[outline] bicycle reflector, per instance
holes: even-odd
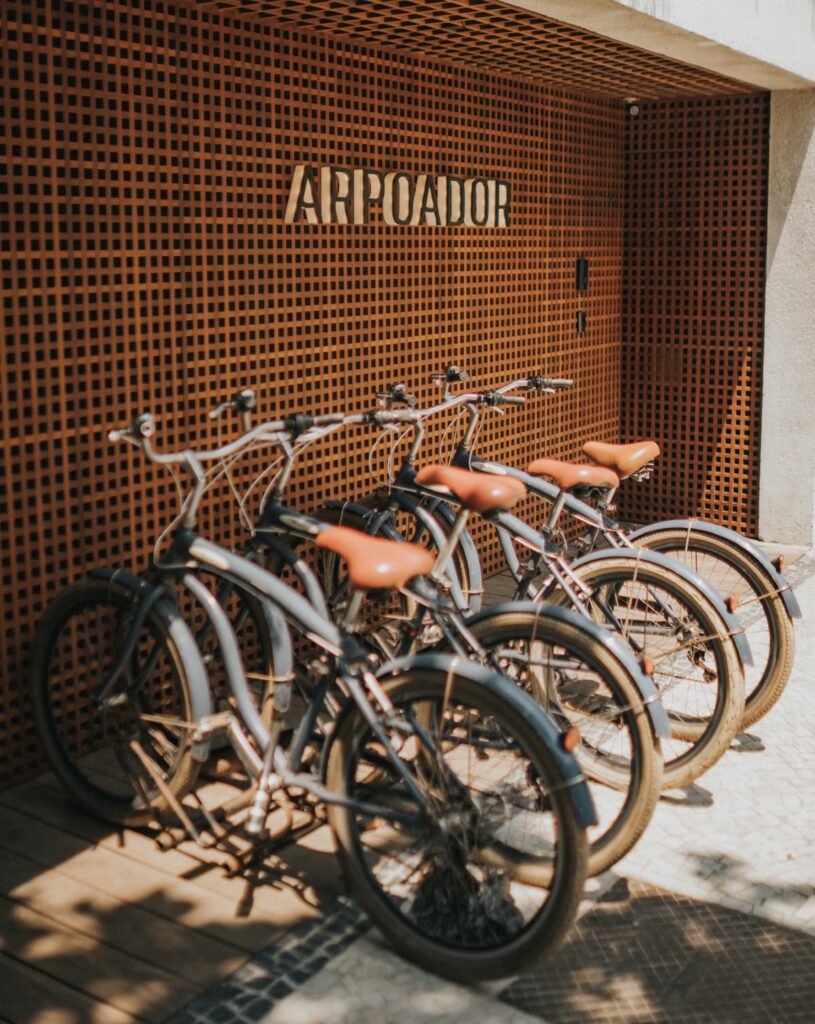
[[[735,613],[738,608],[740,604],[740,597],[736,594],[731,594],[726,601],[726,605],[728,610],[731,614]]]
[[[774,560],[773,564],[776,570],[779,574],[783,573],[784,567],[784,555],[780,555]]]
[[[641,664],[644,672],[649,676],[653,676],[655,669],[655,664],[653,658],[648,655],[644,655]]]
[[[561,734],[560,741],[562,747],[566,752],[571,753],[576,749],[580,742],[581,738],[579,730],[576,726],[571,725]]]

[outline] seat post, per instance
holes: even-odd
[[[566,491],[561,489],[551,508],[547,521],[544,527],[544,532],[550,533],[553,532],[566,501]]]
[[[612,503],[618,487],[613,487],[607,489],[604,493],[602,499],[598,501],[598,508],[604,513],[608,512],[612,507]]]
[[[466,526],[470,514],[466,507],[461,507],[448,534],[442,547],[439,552],[431,572],[431,578],[437,582],[442,582],[445,571],[452,557],[454,551]]]
[[[350,632],[352,632],[360,611],[364,598],[364,592],[355,589],[352,593],[344,614],[342,626]]]

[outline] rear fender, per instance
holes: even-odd
[[[438,551],[440,552],[447,538],[445,531],[434,516],[413,497],[395,489],[392,493],[392,498],[403,509],[415,518],[428,532]],[[464,595],[454,562],[451,560],[445,571],[446,576],[450,583],[450,594],[457,608],[466,609],[469,605]]]
[[[655,523],[638,529],[627,535],[633,542],[666,529],[680,529],[715,536],[735,546],[769,576],[782,599],[786,612],[791,619],[800,618],[802,614],[800,607],[791,585],[762,550],[751,541],[732,529],[713,523],[688,519],[679,519]]]
[[[470,612],[477,612],[482,604],[483,582],[481,563],[477,549],[470,533],[466,529],[462,532],[459,542],[459,546],[466,562],[470,585],[469,599],[468,603]],[[458,512],[444,501],[439,501],[433,504],[428,505],[433,514],[439,516],[451,528]]]
[[[356,502],[335,500],[326,502],[326,508],[352,513],[360,517],[372,528],[376,525],[375,521],[381,512]],[[379,524],[377,528],[377,535],[389,539],[400,541],[405,541],[405,537],[390,523],[386,521]]]
[[[606,649],[621,666],[634,683],[646,708],[655,736],[659,738],[667,738],[671,735],[670,723],[653,681],[643,669],[630,647],[618,636],[603,626],[566,607],[529,601],[521,601],[496,605],[466,618],[467,625],[471,627],[488,618],[509,613],[530,614],[542,619],[546,618],[571,625],[589,635],[594,643]]]
[[[547,749],[563,780],[563,785],[568,791],[581,827],[588,827],[598,822],[589,788],[575,756],[563,750],[561,743],[562,733],[556,724],[530,696],[501,674],[469,661],[441,653],[426,653],[397,659],[381,666],[376,672],[377,678],[386,683],[388,678],[409,670],[424,670],[447,675],[452,672],[459,676],[483,686],[496,696],[509,704],[530,723]]]
[[[714,587],[692,570],[666,555],[639,548],[636,557],[641,561],[665,568],[681,576],[694,588],[702,593],[714,606],[723,619],[735,645],[738,656],[743,666],[754,664],[748,641],[737,616],[729,612],[723,600]],[[584,565],[604,559],[624,558],[630,560],[632,556],[630,550],[620,549],[606,549],[592,552],[571,563],[571,569],[577,570]]]

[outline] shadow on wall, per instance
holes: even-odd
[[[785,229],[787,219],[800,178],[801,170],[810,148],[815,142],[815,90],[800,91],[792,90],[774,93],[772,100],[773,115],[770,136],[770,165],[773,178],[768,214],[767,237],[767,268],[772,268],[777,248]]]

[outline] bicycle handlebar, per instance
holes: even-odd
[[[499,393],[505,394],[513,390],[523,390],[553,393],[573,387],[575,382],[571,379],[559,378],[549,378],[537,375],[530,376],[513,381],[497,389]]]

